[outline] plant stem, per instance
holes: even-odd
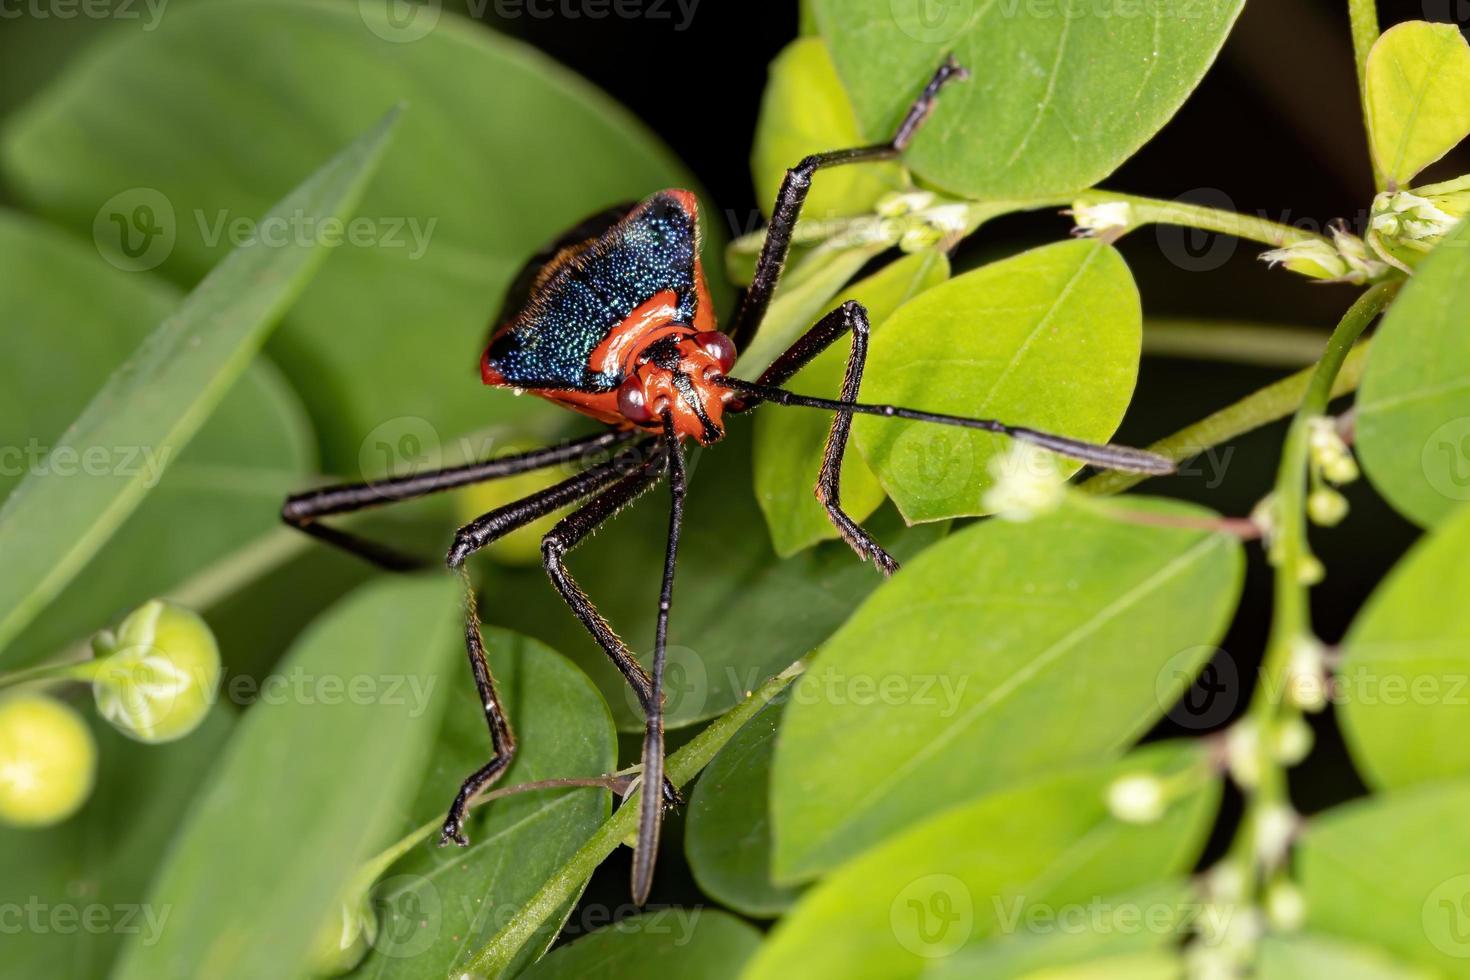
[[[460,977],[498,978],[506,971],[526,942],[545,921],[572,899],[599,864],[637,827],[639,790],[628,797],[620,807],[467,964]],[[709,724],[703,731],[667,760],[666,775],[677,786],[682,787],[704,768],[741,727],[805,669],[805,661],[799,661],[768,681],[733,709]]]
[[[1348,0],[1348,5],[1360,98],[1366,128],[1372,124],[1369,115],[1366,88],[1367,62],[1370,53],[1380,34],[1376,0]],[[1386,187],[1386,180],[1375,158],[1372,163],[1376,189],[1382,192]]]
[[[1288,803],[1286,774],[1274,752],[1278,726],[1301,711],[1285,698],[1292,658],[1300,643],[1317,644],[1310,621],[1308,571],[1313,560],[1307,538],[1306,508],[1312,422],[1326,412],[1338,379],[1360,335],[1396,295],[1400,282],[1377,284],[1362,294],[1342,318],[1332,335],[1293,418],[1284,443],[1273,495],[1272,560],[1275,566],[1273,617],[1260,679],[1242,723],[1256,732],[1256,767],[1260,782],[1249,790],[1245,814],[1229,858],[1243,872],[1250,896],[1255,896],[1274,868],[1262,867],[1256,841],[1263,814]]]
[[[46,664],[21,670],[0,676],[0,690],[33,682],[74,680],[79,681],[91,681],[96,672],[97,662],[89,660],[77,663]]]
[[[1225,234],[1278,247],[1310,241],[1330,242],[1325,236],[1265,219],[1229,211],[1188,204],[1099,190],[1089,190],[1077,195],[1074,206],[1090,206],[1109,203],[1127,203],[1130,208],[1130,223],[1115,233],[1121,235],[1150,224],[1172,224]]]
[[[1151,451],[1178,462],[1187,460],[1231,439],[1288,416],[1301,405],[1316,375],[1316,368],[1308,368],[1260,389],[1229,406],[1147,447]],[[1334,376],[1331,398],[1354,391],[1361,379],[1369,342],[1365,341],[1349,351]],[[1081,484],[1081,489],[1093,494],[1106,495],[1122,492],[1147,479],[1146,475],[1109,472],[1099,474]]]
[[[1309,328],[1218,320],[1164,319],[1151,318],[1146,322],[1143,337],[1143,352],[1148,355],[1220,361],[1274,367],[1295,367],[1316,364],[1328,334]]]

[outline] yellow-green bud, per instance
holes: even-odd
[[[310,957],[310,969],[313,976],[334,977],[348,973],[360,963],[376,940],[378,929],[377,917],[367,893],[339,901],[337,911],[318,933]]]
[[[92,641],[99,658],[92,684],[98,712],[124,734],[139,741],[151,743],[169,742],[187,735],[203,721],[213,702],[221,674],[219,651],[211,630],[195,612],[155,599],[138,608],[124,620],[115,633],[103,632]]]
[[[1075,233],[1080,237],[1091,237],[1106,233],[1125,230],[1131,226],[1133,218],[1131,206],[1127,201],[1102,202],[1090,204],[1081,201],[1074,203],[1070,213],[1075,223]]]
[[[65,703],[41,694],[19,694],[0,699],[0,821],[18,826],[37,827],[58,823],[76,812],[89,797],[95,778],[97,753],[92,733],[80,715]]]
[[[1309,239],[1263,253],[1259,258],[1273,267],[1282,265],[1290,271],[1311,278],[1325,280],[1339,280],[1347,276],[1350,270],[1347,263],[1333,246],[1321,240]]]
[[[1329,527],[1337,525],[1345,518],[1349,510],[1348,502],[1343,495],[1328,487],[1321,487],[1310,494],[1307,501],[1307,510],[1312,521],[1320,526]]]

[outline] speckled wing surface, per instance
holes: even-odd
[[[528,389],[568,389],[600,393],[614,388],[622,379],[590,370],[592,352],[644,302],[664,290],[675,293],[680,318],[692,324],[698,300],[695,264],[699,246],[694,198],[684,192],[664,191],[649,197],[595,237],[560,248],[538,272],[520,277],[507,298],[507,306],[525,289],[524,305],[494,336],[485,359],[509,384]],[[610,219],[616,212],[605,212],[583,224],[589,229]]]

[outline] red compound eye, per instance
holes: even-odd
[[[695,334],[693,340],[700,348],[717,361],[722,373],[727,373],[733,368],[736,358],[736,349],[731,339],[719,331],[707,331]]]
[[[629,421],[639,424],[647,423],[652,420],[653,416],[646,401],[646,396],[641,380],[635,375],[630,375],[618,388],[617,397],[618,411]]]

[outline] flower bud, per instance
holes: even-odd
[[[1260,737],[1258,725],[1245,719],[1231,726],[1226,733],[1226,763],[1232,777],[1238,786],[1247,790],[1254,789],[1259,783],[1261,774],[1260,757]]]
[[[319,932],[314,942],[309,961],[311,975],[322,977],[336,977],[350,972],[361,962],[377,939],[378,927],[377,915],[366,891],[339,901],[335,914]]]
[[[1286,670],[1285,691],[1288,702],[1300,709],[1309,712],[1320,712],[1326,707],[1328,688],[1325,660],[1325,651],[1321,643],[1314,637],[1300,637],[1293,641],[1290,655]]]
[[[931,192],[918,190],[887,193],[875,204],[875,213],[886,218],[900,217],[929,207],[935,201],[935,195]]]
[[[1307,501],[1307,512],[1313,522],[1320,526],[1329,527],[1339,524],[1347,515],[1349,508],[1346,498],[1337,491],[1327,487],[1321,487],[1310,494]]]
[[[1263,253],[1258,257],[1273,267],[1284,265],[1288,270],[1310,278],[1324,280],[1341,280],[1349,274],[1348,264],[1333,246],[1321,240],[1309,239]]]
[[[192,611],[154,599],[138,608],[125,619],[115,633],[103,632],[92,641],[99,658],[92,682],[98,712],[124,734],[146,743],[168,742],[187,735],[202,722],[211,707],[220,678],[221,666],[216,640],[204,621]]]
[[[1146,824],[1155,822],[1162,817],[1168,806],[1164,784],[1158,777],[1151,774],[1135,774],[1118,778],[1110,786],[1107,793],[1107,806],[1116,819],[1129,823]]]
[[[1132,223],[1132,214],[1131,205],[1125,201],[1104,202],[1093,204],[1089,204],[1079,201],[1074,204],[1070,212],[1075,224],[1075,234],[1079,237],[1091,237],[1105,233],[1129,228]]]
[[[1294,716],[1280,723],[1275,733],[1274,755],[1278,762],[1286,766],[1294,766],[1304,760],[1311,751],[1314,741],[1314,735],[1309,725],[1300,717]]]
[[[1291,932],[1300,930],[1305,921],[1306,913],[1306,902],[1300,890],[1289,881],[1281,880],[1271,885],[1265,897],[1266,914],[1271,925],[1278,931]]]
[[[1054,456],[1045,450],[1027,443],[1015,442],[1008,451],[992,459],[988,468],[995,482],[983,495],[982,506],[1006,521],[1024,522],[1053,511],[1061,504],[1065,493],[1065,484]]]
[[[88,798],[94,783],[97,753],[92,733],[79,714],[63,702],[42,694],[17,694],[0,699],[0,821],[18,826],[37,827],[58,823],[75,813]]]

